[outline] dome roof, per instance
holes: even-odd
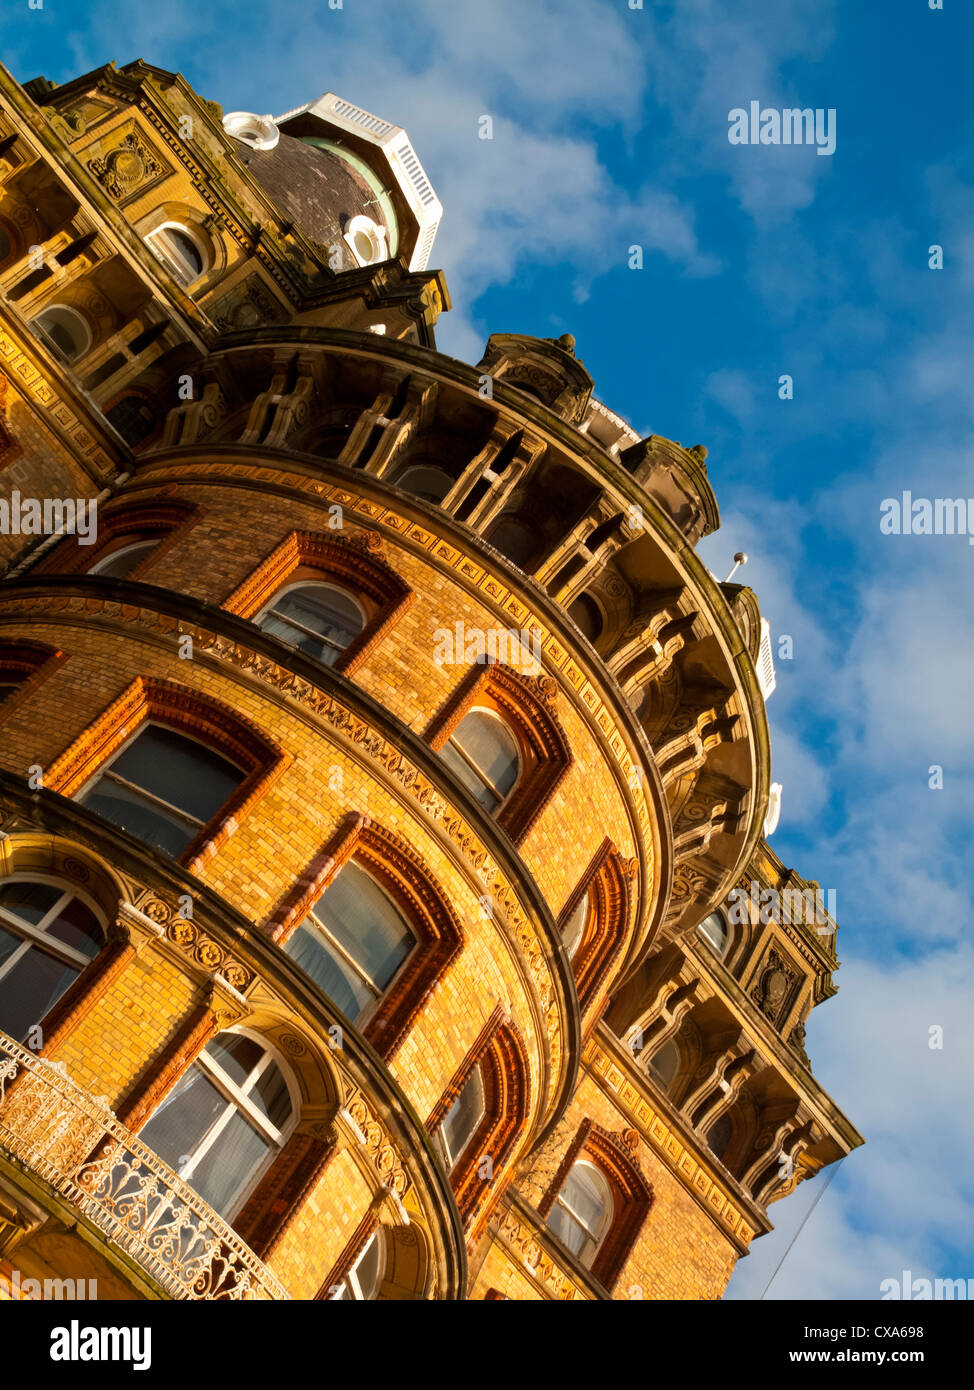
[[[323,247],[341,246],[344,256],[343,270],[351,268],[357,263],[344,239],[349,222],[356,217],[367,216],[376,224],[388,232],[381,208],[377,206],[374,191],[360,174],[340,157],[283,132],[274,148],[266,150],[255,149],[241,141],[234,139],[239,156],[282,214],[292,221],[296,229]]]

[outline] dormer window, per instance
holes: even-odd
[[[366,216],[359,215],[350,219],[345,228],[344,239],[359,266],[365,266],[388,259],[388,253],[385,229]]]
[[[258,150],[271,150],[278,144],[280,136],[279,129],[270,116],[262,116],[247,112],[231,112],[224,116],[222,122],[224,131],[235,139]]]

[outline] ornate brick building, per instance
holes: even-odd
[[[441,274],[427,269],[441,207],[405,132],[332,95],[272,121],[203,102],[182,78],[142,63],[95,71],[60,87],[0,76],[0,349],[5,380],[0,438],[0,1184],[0,1270],[9,1291],[31,1278],[96,1279],[101,1298],[716,1299],[778,1199],[862,1141],[810,1072],[803,1031],[810,1009],[833,992],[835,921],[764,911],[759,893],[813,896],[765,843],[772,789],[764,698],[774,681],[766,628],[751,590],[714,580],[694,548],[719,522],[702,448],[638,435],[599,401],[572,341],[495,334],[475,367],[436,352],[433,325],[450,302]]]

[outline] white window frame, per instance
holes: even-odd
[[[329,1301],[342,1301],[342,1293],[347,1290],[351,1295],[346,1301],[374,1301],[374,1295],[363,1295],[361,1283],[357,1276],[357,1272],[374,1242],[379,1241],[379,1256],[375,1282],[375,1294],[377,1294],[385,1275],[386,1257],[385,1242],[381,1223],[375,1229],[369,1239],[365,1243],[344,1278],[331,1295]]]
[[[90,326],[82,313],[70,305],[59,302],[45,305],[33,317],[30,322],[32,328],[58,360],[70,366],[81,360],[90,352],[93,340]],[[76,353],[69,358],[64,357],[60,348],[48,334],[46,327],[42,321],[44,316],[54,311],[64,312],[81,326],[84,336],[84,344]]]
[[[240,1113],[271,1146],[265,1158],[235,1200],[229,1213],[224,1213],[224,1219],[232,1223],[282,1150],[299,1122],[301,1110],[300,1098],[290,1066],[266,1037],[246,1027],[235,1026],[222,1030],[209,1041],[216,1042],[228,1034],[245,1036],[262,1048],[264,1055],[245,1080],[253,1085],[266,1068],[268,1061],[274,1062],[283,1076],[291,1106],[288,1122],[283,1129],[278,1130],[231,1077],[203,1051],[194,1060],[191,1066],[199,1066],[204,1075],[227,1102],[224,1111],[213,1123],[191,1155],[192,1162],[181,1167],[179,1175],[191,1188],[195,1168],[209,1152],[228,1125],[233,1114]],[[165,1103],[165,1097],[145,1121],[146,1125]]]
[[[589,884],[573,909],[570,917],[565,925],[566,934],[563,938],[563,945],[569,959],[573,959],[580,945],[595,908],[593,897],[592,885]],[[579,924],[573,927],[576,917],[584,904],[585,911]],[[573,934],[571,940],[567,935],[569,928],[573,928]]]
[[[588,1238],[586,1244],[574,1257],[586,1268],[590,1268],[612,1225],[614,1218],[614,1205],[611,1187],[599,1167],[586,1158],[577,1158],[555,1196],[555,1205],[559,1205],[566,1211],[573,1222],[584,1230]],[[593,1232],[564,1196],[565,1191],[572,1174],[579,1167],[587,1168],[596,1174],[600,1183],[605,1189],[608,1200],[603,1209],[599,1230]]]
[[[362,619],[362,627],[344,647],[339,646],[328,637],[309,628],[284,615],[274,614],[283,622],[318,641],[332,648],[339,656],[351,646],[365,630],[370,620],[367,612],[357,596],[348,588],[329,579],[304,578],[292,581],[281,587],[254,617],[252,621],[259,626],[264,618],[273,612],[277,603],[290,592],[300,588],[317,587],[327,588],[339,593],[351,600],[359,611]],[[297,646],[296,642],[288,645]]]
[[[90,896],[74,886],[65,886],[64,881],[55,877],[25,870],[14,873],[0,880],[0,889],[15,882],[34,883],[61,889],[61,895],[37,924],[26,923],[0,901],[0,924],[12,934],[21,938],[23,944],[12,953],[0,966],[0,984],[12,968],[35,946],[67,965],[76,966],[82,971],[93,962],[96,956],[88,956],[46,934],[46,928],[60,914],[69,899],[77,898],[92,912],[106,940],[107,925],[104,913]]]
[[[172,219],[168,219],[157,224],[144,234],[144,241],[156,257],[184,289],[195,284],[207,274],[212,264],[212,256],[201,236],[190,226]],[[160,243],[155,240],[168,230],[177,231],[185,236],[197,249],[201,262],[201,270],[187,277],[188,268],[166,244],[164,240]]]
[[[726,957],[731,943],[731,935],[728,922],[724,915],[718,908],[704,918],[698,925],[696,929],[697,934],[716,958],[723,961]],[[716,916],[722,924],[724,933],[722,943],[719,947],[704,929],[706,923]]]
[[[464,713],[456,728],[446,741],[498,802],[493,809],[483,808],[488,814],[496,816],[502,809],[517,788],[522,772],[522,758],[518,740],[505,719],[494,710],[482,705],[471,705]],[[509,790],[503,794],[495,786],[458,741],[457,736],[466,718],[473,713],[484,713],[497,720],[507,733],[514,745],[516,762],[515,778]]]

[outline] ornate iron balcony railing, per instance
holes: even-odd
[[[0,1145],[46,1181],[152,1277],[173,1299],[288,1300],[288,1291],[217,1213],[150,1149],[115,1119],[105,1099],[87,1094],[66,1074],[63,1064],[36,1057],[0,1031]]]

